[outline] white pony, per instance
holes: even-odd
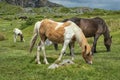
[[[24,38],[23,37],[22,31],[20,29],[16,28],[15,27],[13,31],[14,33],[14,42],[16,42],[17,36],[20,36],[20,40],[21,42],[24,41],[25,42]]]

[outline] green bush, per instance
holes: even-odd
[[[34,24],[36,20],[34,19],[36,18],[28,18],[25,23],[21,24],[20,29],[22,30],[28,27],[29,26]]]
[[[70,9],[65,7],[64,7],[60,9],[60,12],[63,13],[69,13],[70,11]]]

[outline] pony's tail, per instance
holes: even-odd
[[[30,47],[29,52],[31,53],[35,43],[37,39],[39,26],[36,24],[39,24],[39,22],[37,22],[34,27],[34,29],[33,34],[34,34],[32,38],[30,43]]]
[[[30,43],[30,47],[29,52],[32,52],[33,47],[37,39],[38,33],[39,35],[39,30],[41,23],[41,21],[37,21],[39,22],[36,22],[34,28],[34,33],[33,31],[34,34],[32,38]]]
[[[38,34],[36,33],[35,33],[31,40],[30,45],[29,53],[30,52],[31,53],[35,43],[37,39]]]

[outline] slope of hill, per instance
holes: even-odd
[[[58,7],[63,6],[55,3],[53,3],[47,0],[0,0],[0,2],[4,2],[2,1],[9,3],[9,4],[18,5],[24,7],[46,7],[44,6],[53,7]]]

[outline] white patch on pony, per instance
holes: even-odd
[[[34,29],[34,33],[39,33],[39,29],[41,25],[42,21],[39,21],[35,23]]]
[[[74,26],[73,28],[72,24],[68,25],[70,26],[65,27],[64,39],[67,40],[71,40],[74,35],[75,35],[73,30]],[[70,22],[71,24],[71,21]]]
[[[82,38],[82,34],[83,34],[81,29],[74,23],[71,21],[72,22],[71,26],[74,28],[72,28],[74,32],[77,39],[77,41],[81,42]]]
[[[58,24],[55,28],[56,31],[59,27],[62,27],[60,26],[64,23],[61,22],[56,23]]]
[[[20,29],[16,28],[12,31],[17,35],[20,34],[22,34],[22,31]]]

